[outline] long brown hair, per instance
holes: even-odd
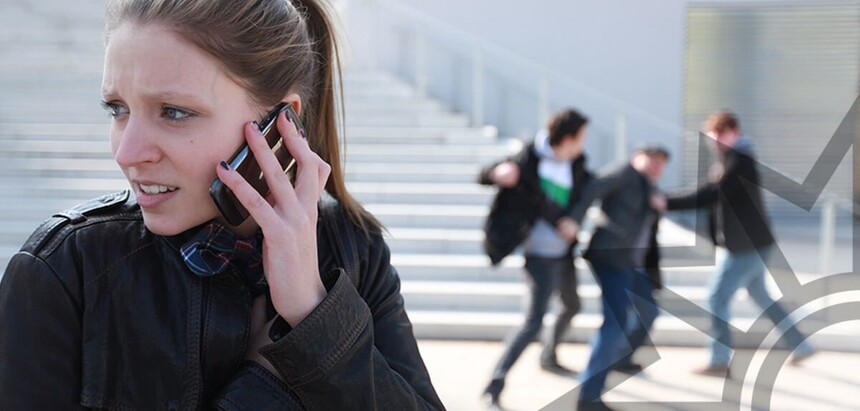
[[[300,95],[303,101],[302,120],[307,129],[310,146],[332,168],[325,190],[338,200],[350,218],[366,232],[380,227],[379,222],[362,208],[346,189],[340,154],[340,142],[338,136],[335,79],[340,80],[341,74],[338,49],[330,7],[322,0],[267,0],[249,1],[227,0],[109,0],[106,13],[106,39],[121,23],[160,24],[174,31],[214,57],[230,77],[245,88],[260,107],[274,107],[290,90]]]

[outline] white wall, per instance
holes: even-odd
[[[615,159],[616,115],[624,111],[628,117],[628,150],[642,141],[660,141],[679,154],[681,149],[680,129],[682,121],[684,70],[685,0],[640,1],[636,0],[565,1],[537,0],[528,2],[507,0],[399,0],[401,4],[504,48],[580,83],[586,87],[562,87],[555,83],[550,84],[550,111],[569,106],[579,108],[592,119],[587,147],[592,154],[591,166],[598,166]],[[414,67],[414,37],[409,30],[414,25],[392,14],[373,12],[374,0],[351,0],[346,15],[349,40],[352,46],[351,67],[377,67],[411,79]],[[503,135],[523,137],[532,133],[537,126],[536,93],[538,83],[535,72],[491,55],[484,58],[487,69],[484,117],[487,123],[499,126]],[[429,94],[442,99],[462,112],[471,108],[471,53],[460,50],[455,39],[435,38],[431,30],[427,35],[427,51]],[[663,183],[669,186],[679,184],[680,167],[675,163],[670,165]],[[389,31],[382,26],[403,24],[399,31]]]

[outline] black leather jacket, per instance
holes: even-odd
[[[252,294],[235,270],[207,278],[196,276],[185,266],[178,251],[184,236],[166,237],[153,234],[144,227],[139,207],[123,192],[90,201],[46,221],[11,260],[0,286],[0,403],[5,410],[105,409],[128,410],[187,409],[270,410],[300,409],[323,410],[388,410],[443,409],[421,358],[403,304],[397,272],[390,264],[388,247],[377,233],[367,237],[347,221],[336,202],[321,207],[318,242],[322,277],[329,294],[322,303],[284,337],[260,350],[281,374],[285,383],[246,357]]]
[[[570,210],[563,209],[554,202],[549,200],[540,187],[540,178],[538,174],[539,156],[536,151],[534,141],[517,154],[504,161],[514,162],[521,169],[518,184],[511,188],[500,188],[493,200],[490,211],[484,225],[485,237],[483,243],[484,250],[494,266],[511,253],[528,237],[538,218],[542,217],[553,226]],[[586,182],[591,178],[591,173],[585,169],[586,158],[583,153],[572,162],[571,171],[574,184],[570,194],[570,208],[576,203]],[[498,162],[482,169],[478,176],[478,183],[484,185],[493,185],[490,175],[491,170],[500,163]],[[571,246],[570,254],[577,243],[575,241]]]
[[[763,199],[756,159],[751,147],[744,145],[740,147],[736,146],[722,156],[723,172],[719,179],[703,185],[692,193],[667,197],[667,209],[672,210],[699,208],[710,209],[709,227],[711,237],[715,244],[723,246],[732,252],[746,252],[765,248],[775,243],[774,235],[771,230]]]

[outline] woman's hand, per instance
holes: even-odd
[[[311,151],[307,142],[297,131],[294,125],[281,113],[277,120],[277,125],[288,151],[295,157],[297,168],[294,186],[283,170],[255,123],[248,123],[245,127],[245,137],[260,166],[271,192],[265,199],[239,174],[224,162],[217,169],[218,176],[233,192],[263,231],[263,265],[273,304],[277,312],[292,326],[298,325],[327,295],[321,279],[318,267],[316,232],[318,211],[317,204],[323,190],[331,169],[317,154]]]

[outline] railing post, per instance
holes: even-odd
[[[627,146],[627,117],[625,113],[618,113],[616,116],[616,128],[615,151],[615,160],[621,162],[626,161],[628,157]]]
[[[424,27],[420,26],[416,27],[415,40],[414,56],[415,72],[415,91],[417,96],[421,97],[426,96],[428,81],[426,57],[426,31]]]
[[[820,247],[820,265],[821,275],[824,276],[832,274],[833,259],[835,240],[836,209],[834,200],[828,198],[823,202],[821,214]]]
[[[484,125],[483,112],[484,114],[484,72],[483,51],[479,49],[476,49],[473,55],[473,62],[472,81],[473,85],[472,92],[472,125],[475,127],[480,127]]]
[[[541,78],[538,83],[537,102],[537,129],[542,129],[545,125],[549,116],[550,107],[549,96],[549,81],[545,78]]]

